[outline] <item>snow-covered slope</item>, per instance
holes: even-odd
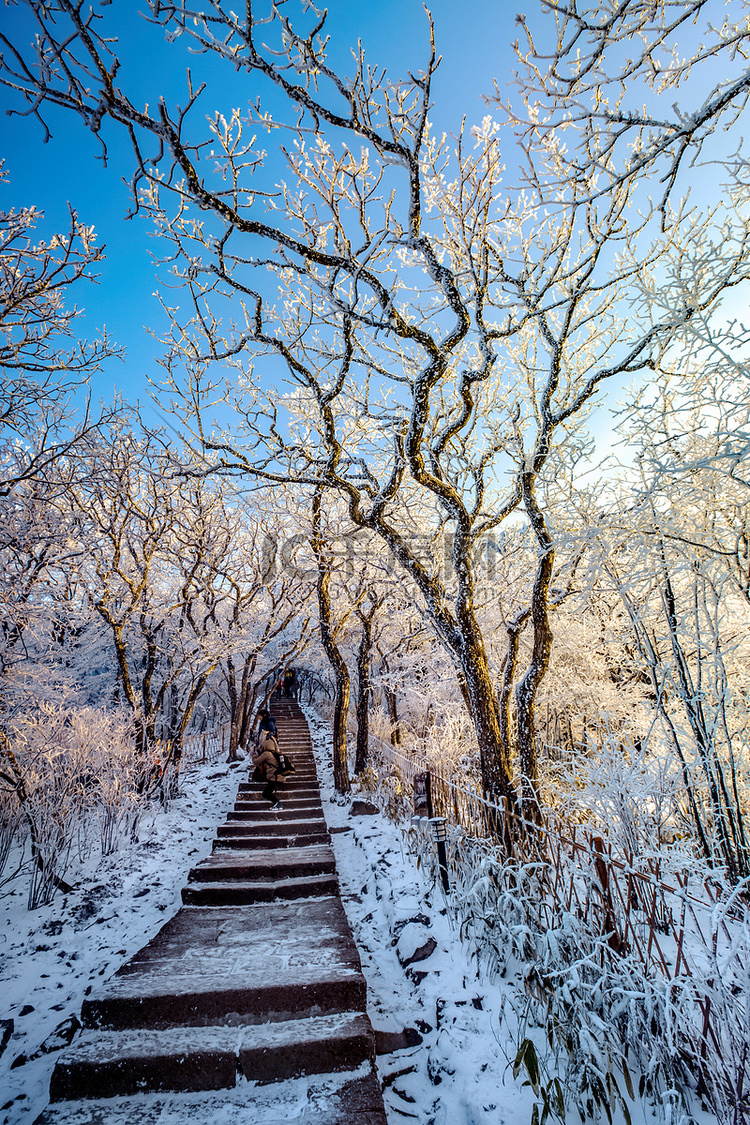
[[[368,986],[368,1010],[380,1042],[379,1068],[389,1122],[425,1125],[528,1125],[535,1099],[529,1087],[513,1077],[511,1064],[518,1046],[516,1011],[521,1012],[525,999],[511,981],[490,982],[480,976],[452,921],[440,884],[435,884],[410,848],[404,831],[380,815],[351,815],[352,801],[336,796],[331,781],[329,730],[312,712],[308,715],[321,781],[324,812],[332,832],[343,901],[361,955]],[[194,769],[183,779],[183,795],[165,812],[156,810],[142,821],[138,839],[97,864],[94,856],[76,875],[76,892],[34,912],[27,912],[24,889],[13,890],[0,901],[1,1017],[14,1021],[14,1031],[0,1059],[0,1101],[3,1125],[30,1125],[46,1104],[50,1075],[59,1049],[88,989],[93,990],[146,942],[180,906],[180,892],[191,866],[210,852],[215,831],[234,799],[242,771],[222,764]],[[633,1124],[645,1121],[643,1105],[632,1106]]]

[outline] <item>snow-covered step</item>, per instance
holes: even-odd
[[[187,1122],[191,1125],[232,1125],[249,1120],[254,1125],[336,1125],[387,1125],[379,1082],[366,1063],[355,1071],[288,1079],[284,1083],[252,1084],[242,1079],[232,1088],[218,1092],[143,1093],[131,1096],[51,1103],[34,1125],[152,1125],[158,1122]]]
[[[311,833],[307,835],[279,835],[275,836],[259,835],[254,825],[242,824],[244,825],[223,826],[213,845],[214,851],[228,849],[253,850],[261,850],[271,848],[279,849],[292,848],[303,846],[314,846],[330,843],[329,833]]]
[[[307,796],[314,800],[320,800],[320,787],[317,783],[299,781],[296,773],[288,781],[283,789],[301,796]],[[263,781],[242,781],[237,792],[237,801],[248,801],[252,795],[263,791]]]
[[[278,815],[273,813],[267,807],[265,818],[248,818],[240,820],[233,820],[217,826],[217,838],[250,835],[261,837],[264,833],[263,821],[270,826],[266,836],[279,836],[277,829],[282,823]],[[309,821],[297,821],[296,826],[291,826],[288,821],[283,823],[283,830],[281,834],[291,840],[296,838],[307,843],[310,836],[322,836],[327,843],[329,836],[327,826],[324,820],[317,818]]]
[[[318,792],[304,788],[297,788],[293,786],[286,786],[278,789],[280,799],[299,804],[299,808],[306,803],[316,810],[316,814],[320,814],[322,807]],[[238,792],[234,806],[245,806],[249,808],[268,808],[267,802],[262,796],[262,788],[259,784],[257,789]]]
[[[336,895],[249,905],[205,907],[184,906],[164,928],[96,993],[84,1001],[81,1017],[84,1026],[104,1029],[222,1024],[231,1021],[247,1023],[291,1018],[307,1011],[313,1015],[334,1011],[365,1011],[366,989],[359,956],[340,900]]]
[[[332,848],[328,844],[315,847],[272,849],[256,852],[251,858],[216,852],[195,866],[189,873],[189,883],[211,882],[217,880],[243,880],[264,878],[274,880],[290,877],[301,877],[335,873],[335,860]]]
[[[304,790],[311,795],[319,796],[320,792],[317,777],[295,763],[295,773],[289,775],[283,786]],[[240,792],[249,790],[254,793],[258,792],[263,789],[264,781],[252,781],[252,777],[247,781],[240,784]]]
[[[169,1028],[160,1030],[138,1029],[127,1031],[85,1031],[58,1062],[51,1081],[50,1094],[52,1102],[80,1098],[108,1098],[133,1094],[144,1088],[154,1091],[181,1091],[215,1090],[234,1087],[238,1079],[269,1082],[310,1074],[352,1070],[367,1060],[374,1061],[374,1035],[368,1019],[360,1013],[347,1012],[250,1026]]]
[[[231,812],[227,815],[226,825],[233,827],[240,823],[262,825],[264,831],[270,834],[287,833],[291,834],[312,831],[317,832],[326,831],[326,824],[322,815],[301,817],[297,816],[292,809],[273,810],[268,805],[255,811]]]
[[[298,877],[288,877],[274,881],[263,879],[249,880],[218,880],[211,882],[190,884],[181,890],[183,904],[197,906],[217,906],[244,905],[300,899],[312,896],[325,896],[338,894],[339,888],[338,879],[335,874]]]
[[[296,774],[287,779],[281,786],[282,790],[295,795],[300,798],[305,798],[309,800],[320,800],[319,786],[315,782],[298,779]],[[240,787],[237,794],[237,800],[247,800],[258,799],[266,783],[262,782],[249,782],[245,787]]]
[[[282,802],[284,811],[288,813],[295,813],[299,818],[310,817],[323,817],[321,802],[314,802],[307,798],[298,798],[291,794],[280,790],[277,795]],[[270,805],[267,801],[257,798],[248,800],[238,800],[235,804],[233,811],[243,813],[247,812],[252,813],[261,812],[268,813]]]

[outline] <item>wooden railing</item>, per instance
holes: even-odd
[[[182,768],[200,764],[211,764],[217,762],[226,751],[229,745],[230,724],[228,723],[210,731],[192,734],[187,736],[183,739],[181,760]]]

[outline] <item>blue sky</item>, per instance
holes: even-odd
[[[105,324],[112,338],[128,349],[125,363],[113,361],[93,382],[96,397],[110,399],[116,387],[129,401],[147,400],[147,375],[159,376],[153,357],[160,347],[148,331],[160,332],[161,316],[155,294],[154,257],[159,249],[146,220],[125,220],[130,198],[124,178],[130,174],[130,153],[122,137],[112,139],[109,166],[103,167],[96,142],[74,116],[57,111],[48,115],[54,138],[45,145],[40,125],[32,119],[3,115],[2,155],[11,181],[0,189],[0,206],[36,204],[47,216],[39,233],[46,236],[67,223],[68,201],[77,211],[80,219],[95,226],[99,242],[107,245],[107,259],[101,270],[99,285],[79,286],[75,302],[87,310],[81,333],[93,334]],[[431,9],[435,20],[437,50],[444,58],[435,82],[432,120],[440,130],[458,131],[463,115],[471,125],[489,111],[481,97],[511,78],[514,61],[511,45],[516,36],[515,9],[500,0],[436,0]],[[422,67],[428,56],[427,18],[420,0],[377,0],[368,4],[353,0],[334,0],[328,5],[332,52],[348,64],[349,51],[361,37],[370,61],[386,67],[393,78]],[[144,99],[154,104],[163,87],[182,88],[185,66],[166,51],[159,66],[144,58],[141,48],[144,26],[135,17],[124,20],[123,49],[131,75]],[[25,7],[3,7],[0,17],[5,32],[19,38],[24,35]],[[116,17],[132,11],[129,0],[115,0]],[[8,92],[0,90],[0,107],[5,111],[11,103]],[[201,65],[200,58],[194,63],[197,75]]]

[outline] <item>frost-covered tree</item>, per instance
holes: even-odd
[[[101,436],[88,457],[80,449],[59,468],[61,500],[74,523],[78,581],[94,614],[101,620],[109,637],[109,659],[117,670],[117,700],[130,711],[136,734],[136,747],[146,771],[156,758],[179,762],[182,742],[196,703],[233,640],[227,627],[231,589],[226,564],[239,520],[220,487],[190,473],[189,466],[179,461],[158,435],[120,424]]]
[[[122,354],[104,333],[95,341],[75,340],[75,323],[82,313],[75,303],[84,281],[94,282],[96,266],[103,260],[103,248],[97,245],[93,229],[85,225],[71,209],[68,230],[37,239],[34,232],[44,216],[35,206],[0,212],[0,496],[6,496],[14,485],[40,476],[79,441],[86,439],[113,410],[109,409],[94,417],[86,389],[88,379],[108,358]],[[0,179],[6,178],[0,167]]]
[[[176,309],[165,364],[174,402],[214,468],[335,494],[346,503],[349,520],[381,541],[407,575],[451,660],[474,725],[485,791],[514,800],[513,774],[523,775],[526,808],[536,806],[535,701],[551,660],[553,588],[565,592],[579,557],[555,537],[555,514],[574,489],[577,463],[588,450],[583,429],[588,413],[607,387],[629,376],[658,372],[698,311],[707,315],[747,271],[746,231],[740,214],[689,211],[674,190],[650,191],[651,158],[621,168],[618,148],[596,130],[601,102],[596,65],[615,30],[620,61],[632,40],[643,72],[661,48],[664,20],[680,23],[703,10],[694,0],[667,5],[623,4],[613,16],[545,3],[575,35],[552,35],[520,80],[529,100],[541,101],[530,122],[515,108],[516,129],[499,127],[490,117],[450,141],[432,132],[427,115],[437,88],[437,53],[430,33],[422,70],[395,82],[356,53],[349,75],[329,63],[324,14],[305,4],[293,17],[288,5],[234,12],[227,3],[152,2],[141,43],[143,58],[165,32],[175,58],[224,60],[228,80],[222,89],[208,67],[197,84],[190,74],[185,99],[169,103],[157,80],[143,107],[128,90],[116,54],[116,15],[109,9],[29,1],[39,31],[33,48],[17,43],[3,54],[3,79],[41,116],[47,102],[70,109],[101,137],[105,120],[125,127],[134,148],[137,205],[153,217],[194,316],[187,322]],[[537,556],[509,637],[505,710],[498,697],[477,606],[477,552],[498,529],[519,518],[528,524]],[[212,431],[207,418],[216,397],[232,402],[239,420],[223,438]],[[304,420],[261,376],[283,371],[305,408]],[[530,658],[518,671],[513,658],[519,631],[528,631]],[[260,147],[259,133],[284,157],[285,171]],[[634,133],[646,144],[653,128],[646,118]],[[698,72],[713,59],[692,51]],[[583,41],[589,76],[575,59]],[[671,134],[660,151],[679,152]],[[716,50],[734,58],[730,38]]]
[[[256,496],[251,501],[238,496],[232,502],[237,517],[232,537],[222,564],[222,580],[226,589],[226,601],[221,619],[226,641],[226,655],[221,664],[220,692],[228,705],[230,721],[229,760],[237,758],[239,748],[247,744],[258,709],[265,704],[285,668],[297,661],[308,645],[311,631],[311,614],[306,609],[313,583],[310,576],[281,560],[290,539],[290,516],[298,502],[292,496]]]
[[[748,500],[746,483],[732,473],[732,459],[726,457],[721,415],[709,410],[691,411],[676,391],[667,408],[655,413],[661,422],[644,429],[640,412],[635,419],[633,440],[638,442],[639,489],[607,516],[599,538],[605,575],[625,608],[640,668],[647,683],[655,722],[679,764],[692,827],[707,858],[722,863],[734,878],[750,874],[750,781],[748,707],[750,687],[750,603],[748,599]]]

